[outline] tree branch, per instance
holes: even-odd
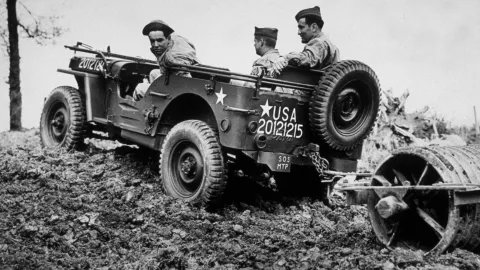
[[[19,0],[17,0],[17,3],[22,9],[23,16],[17,17],[17,24],[21,35],[26,38],[33,39],[37,44],[44,45],[50,41],[53,43],[55,38],[60,36],[67,30],[59,26],[57,22],[60,16],[38,16],[29,9],[24,3]],[[1,49],[9,54],[10,50],[8,39],[8,30],[0,22],[0,45]],[[3,16],[6,12],[6,6],[5,1],[0,1],[0,20],[2,20]]]
[[[64,29],[58,26],[54,26],[54,22],[56,21],[57,17],[49,17],[48,19],[51,23],[51,27],[44,27],[41,22],[48,18],[42,20],[36,20],[36,23],[33,25],[24,25],[22,22],[18,21],[18,25],[23,31],[26,35],[27,38],[31,38],[35,40],[39,45],[44,45],[47,40],[52,40],[56,37],[60,36],[64,31]]]
[[[21,5],[24,9],[32,18],[35,22],[35,24],[39,24],[37,17],[29,10],[31,9],[29,9],[20,1],[16,2]]]
[[[36,37],[32,32],[30,28],[24,25],[19,21],[18,22],[18,26],[23,29],[25,33],[26,33],[28,38],[34,38]]]
[[[1,47],[5,49],[6,55],[9,55],[10,53],[8,37],[8,33],[7,33],[6,29],[1,29],[0,36],[0,37],[2,40],[2,45]]]
[[[19,28],[23,30],[23,36],[27,38],[34,39],[37,44],[44,45],[51,40],[54,42],[53,39],[63,34],[66,29],[55,25],[59,17],[57,16],[50,16],[48,17],[35,15],[22,1],[18,0],[17,2],[28,14],[30,18],[31,23],[25,23],[25,19],[21,21],[18,18],[18,24]],[[29,21],[28,16],[27,17],[27,21]]]

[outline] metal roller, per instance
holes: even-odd
[[[360,191],[367,195],[367,204],[372,225],[375,233],[380,241],[389,247],[399,246],[424,250],[428,253],[437,254],[456,247],[460,247],[475,252],[480,252],[480,146],[405,148],[396,151],[378,166],[368,186],[349,187],[343,190],[352,192],[358,197]]]

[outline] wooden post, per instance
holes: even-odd
[[[434,132],[433,136],[432,134],[433,139],[435,139],[439,138],[439,135],[437,127],[436,114],[433,119],[433,123],[432,124]]]

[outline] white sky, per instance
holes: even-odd
[[[155,18],[164,20],[181,35],[186,37],[196,45],[198,55],[203,64],[226,67],[233,71],[249,73],[252,62],[257,58],[253,46],[253,26],[279,28],[277,47],[281,53],[301,50],[303,46],[297,33],[294,15],[301,9],[319,5],[325,22],[324,31],[340,49],[342,59],[356,59],[364,62],[373,68],[378,76],[383,89],[392,88],[396,95],[401,95],[405,89],[409,89],[410,96],[407,102],[407,111],[413,111],[428,105],[454,124],[473,124],[473,105],[480,111],[480,37],[480,0],[398,0],[394,1],[378,0],[297,1],[277,0],[217,0],[139,1],[87,0],[80,1],[48,0],[44,1],[22,0],[35,14],[64,16],[58,21],[69,30],[52,45],[41,47],[29,40],[20,40],[22,90],[23,96],[23,126],[28,128],[38,126],[43,100],[54,87],[61,85],[77,85],[72,76],[56,72],[56,68],[67,68],[72,52],[63,48],[66,44],[71,45],[81,41],[104,51],[109,44],[115,53],[152,58],[147,38],[140,33],[144,25]],[[0,63],[0,131],[9,129],[8,84],[2,83],[8,79],[8,57],[2,56]]]

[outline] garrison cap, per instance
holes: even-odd
[[[257,36],[261,36],[271,38],[275,40],[277,40],[278,29],[274,28],[261,28],[255,27],[255,30],[254,35]]]
[[[323,23],[323,21],[320,12],[320,8],[317,6],[312,7],[314,8],[309,8],[299,11],[295,16],[296,21],[298,21],[302,18],[306,16],[312,16],[317,18],[322,21],[322,25]]]
[[[174,31],[170,26],[161,20],[153,20],[144,27],[142,31],[142,34],[146,36],[152,31],[163,31],[165,36],[167,37],[168,36]]]

